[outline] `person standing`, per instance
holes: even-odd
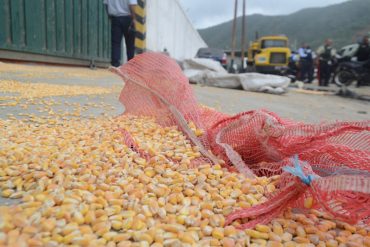
[[[314,61],[316,57],[316,55],[312,50],[310,46],[307,46],[306,53],[307,53],[308,67],[308,83],[312,83],[312,82],[314,78],[314,71],[315,67],[314,65]]]
[[[304,82],[306,76],[308,71],[307,69],[306,56],[306,45],[304,42],[301,47],[298,49],[299,61],[299,80],[303,82]]]
[[[360,45],[355,55],[357,57],[357,61],[362,62],[369,60],[370,60],[370,53],[369,38],[368,36],[364,36],[362,40],[359,45]]]
[[[289,58],[288,69],[289,76],[290,75],[294,76],[294,78],[298,78],[299,74],[298,75],[299,70],[298,65],[299,61],[299,57],[297,52],[292,50],[291,55]]]
[[[308,46],[304,43],[300,49],[298,51],[300,60],[300,79],[301,81],[311,83],[313,79],[313,77],[312,72],[311,74],[313,64],[312,55],[312,51],[309,46]]]
[[[360,45],[355,55],[355,57],[358,59],[356,60],[363,63],[362,67],[369,71],[370,71],[370,53],[369,38],[368,36],[364,36],[361,43],[358,45]],[[357,85],[359,86],[363,84],[368,84],[369,82],[369,78],[368,77],[364,77],[359,80]]]
[[[117,67],[121,65],[121,56],[122,38],[125,37],[127,60],[133,59],[135,52],[135,13],[134,9],[137,4],[137,0],[104,0],[104,4],[106,5],[106,9],[110,18],[111,22],[111,66]]]
[[[331,39],[326,39],[324,45],[318,48],[317,53],[317,55],[319,59],[319,85],[322,86],[328,86],[331,75],[331,67],[334,59],[336,55],[336,51],[335,50],[332,46],[332,42],[333,43]]]

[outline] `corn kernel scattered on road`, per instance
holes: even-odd
[[[22,83],[18,81],[14,80],[1,80],[0,87],[1,92],[13,93],[17,93],[19,94],[16,101],[13,103],[18,103],[19,99],[30,98],[38,98],[50,96],[61,96],[84,95],[106,94],[112,92],[112,90],[108,88],[99,87],[81,86],[76,85],[72,86],[53,84],[41,83]]]
[[[0,245],[7,246],[19,245],[44,246],[202,246],[368,246],[370,235],[368,229],[336,223],[318,216],[314,217],[295,214],[289,211],[279,218],[267,225],[257,225],[255,229],[243,231],[236,228],[242,221],[237,221],[231,226],[224,225],[226,215],[239,207],[243,201],[245,205],[257,204],[266,200],[264,188],[271,184],[275,184],[278,177],[266,178],[257,178],[254,182],[238,174],[229,172],[218,165],[213,167],[205,163],[195,168],[188,167],[191,161],[200,157],[199,152],[176,127],[161,128],[153,119],[144,117],[122,116],[117,118],[103,118],[60,121],[55,124],[28,123],[20,120],[0,120],[1,129],[0,150],[0,187],[2,196],[21,198],[21,203],[15,206],[0,206]],[[122,138],[122,128],[130,133],[140,148],[153,155],[146,160],[125,144]],[[247,196],[238,187],[248,192]],[[312,229],[313,224],[319,227]],[[313,209],[311,215],[316,215]]]
[[[195,168],[190,164],[201,157],[199,150],[175,127],[161,127],[151,118],[134,116],[82,118],[80,113],[91,107],[110,107],[104,104],[87,104],[83,106],[74,103],[45,100],[44,96],[59,95],[57,91],[64,90],[62,95],[76,95],[76,88],[58,86],[41,88],[44,84],[36,84],[30,99],[27,95],[27,86],[15,82],[3,83],[3,91],[12,90],[21,94],[4,99],[4,108],[19,105],[26,109],[29,105],[41,103],[40,111],[48,114],[47,119],[24,112],[24,120],[17,120],[13,114],[6,120],[0,120],[0,197],[21,200],[18,204],[11,206],[0,205],[0,246],[175,246],[223,246],[227,247],[242,246],[338,246],[342,247],[361,246],[370,246],[370,227],[353,226],[333,220],[330,216],[312,209],[312,197],[306,200],[305,205],[310,211],[306,215],[294,213],[290,209],[267,225],[260,224],[253,229],[243,231],[236,228],[246,220],[236,221],[231,225],[225,227],[225,217],[234,210],[251,207],[267,200],[267,194],[275,191],[279,177],[248,179],[241,175],[227,171],[219,165],[213,166],[204,162]],[[125,145],[122,129],[127,131],[141,150],[150,156],[144,158],[135,148]],[[60,104],[75,106],[75,111],[68,115],[54,111],[51,107]],[[192,122],[188,125],[198,137],[204,134]],[[109,91],[92,89],[85,94],[101,94]],[[40,72],[28,70],[24,77],[31,77]],[[87,86],[80,90],[90,90]],[[64,118],[73,115],[72,119]]]

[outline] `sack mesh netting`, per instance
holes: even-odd
[[[126,82],[119,98],[125,107],[125,114],[154,117],[161,126],[172,126],[177,125],[200,150],[203,155],[203,159],[215,164],[221,159],[225,161],[224,167],[240,172],[249,177],[281,175],[278,190],[268,196],[269,201],[253,207],[236,211],[227,217],[228,224],[237,219],[250,219],[242,228],[249,228],[258,223],[266,223],[289,207],[305,209],[304,200],[313,197],[314,208],[327,211],[338,219],[353,223],[361,222],[370,223],[370,141],[370,121],[356,122],[341,122],[317,124],[304,124],[280,118],[276,114],[263,110],[245,112],[232,116],[201,106],[196,100],[192,88],[176,62],[164,55],[156,53],[145,53],[135,58],[115,71]],[[187,122],[192,122],[206,133],[199,138],[188,128]],[[129,137],[129,133],[124,133],[131,146],[138,146]],[[140,155],[147,155],[141,151]],[[294,159],[295,154],[298,158]]]

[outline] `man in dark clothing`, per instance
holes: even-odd
[[[299,55],[300,73],[300,79],[302,82],[306,82],[311,83],[313,79],[313,74],[311,73],[313,65],[313,62],[312,51],[309,46],[308,46],[305,44],[303,44],[301,48],[298,51]]]
[[[106,4],[108,14],[111,20],[111,59],[111,66],[117,67],[121,65],[121,54],[122,38],[124,35],[126,47],[127,60],[133,59],[135,52],[135,15],[134,8],[137,4],[137,0],[104,0],[104,4]]]
[[[357,61],[361,62],[366,61],[370,59],[370,54],[369,37],[367,36],[365,36],[360,44],[359,48],[356,53]]]
[[[298,64],[299,60],[298,52],[292,51],[289,59],[288,68],[288,74],[294,76],[294,78],[299,76],[298,72],[299,72]]]
[[[365,35],[355,55],[357,57],[357,61],[362,62],[364,62],[362,66],[367,70],[370,71],[370,54],[369,37]],[[358,85],[367,84],[369,83],[369,77],[363,77],[358,83]]]
[[[301,47],[298,49],[299,61],[299,80],[303,82],[304,82],[305,79],[307,74],[308,74],[308,68],[306,48],[307,45],[304,42]]]
[[[334,59],[336,55],[336,52],[334,48],[332,48],[332,40],[328,39],[327,38],[324,45],[320,47],[317,51],[317,54],[319,58],[319,85],[322,86],[328,86],[331,75],[331,67]]]
[[[310,46],[307,46],[307,50],[308,70],[308,83],[312,83],[312,82],[314,78],[314,72],[315,68],[314,61],[316,55],[315,54],[312,50]]]

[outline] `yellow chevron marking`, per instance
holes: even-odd
[[[144,25],[138,22],[136,22],[135,25],[136,25],[135,27],[137,32],[144,33],[146,32],[146,25]]]
[[[145,8],[142,8],[138,6],[136,6],[135,10],[135,14],[141,16],[139,17],[143,17],[143,19],[146,15],[146,13]]]
[[[140,49],[144,49],[146,48],[146,44],[145,40],[141,40],[137,38],[135,40],[135,47]]]
[[[139,39],[141,38],[136,37],[135,42],[135,47],[138,49],[145,50],[146,46],[146,35],[145,37],[146,29],[146,24],[144,20],[144,23],[139,23],[141,22],[136,21],[136,31],[139,33],[144,35],[144,39]],[[146,14],[145,1],[142,2],[144,2],[144,6],[137,5],[135,8],[135,14],[139,17],[145,20]]]

